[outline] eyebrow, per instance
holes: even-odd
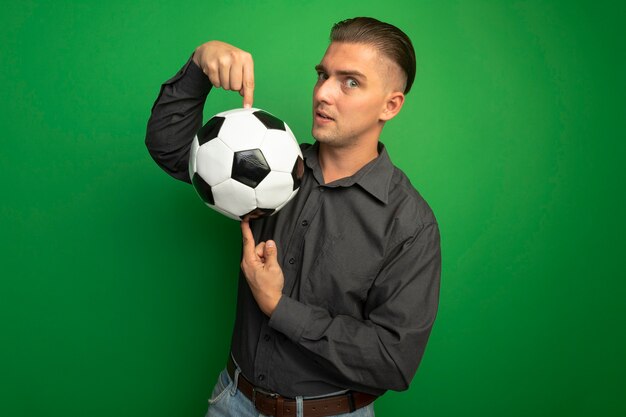
[[[366,75],[358,71],[354,70],[338,70],[334,72],[339,75],[346,76],[352,76],[361,77],[359,78],[367,79]],[[322,64],[319,64],[315,66],[315,70],[318,72],[327,72],[325,68]]]

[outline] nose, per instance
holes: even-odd
[[[330,79],[320,80],[315,85],[313,98],[316,103],[320,103],[331,104],[332,102],[333,92],[332,83]]]

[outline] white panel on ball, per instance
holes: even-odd
[[[219,136],[229,148],[235,152],[252,149],[259,148],[267,128],[255,117],[250,117],[251,109],[244,109],[244,111],[233,114],[229,114],[226,118],[219,132]]]
[[[236,115],[241,114],[249,115],[260,109],[257,108],[234,108],[236,109],[227,110],[216,114],[215,116],[220,117],[228,117],[232,115]]]
[[[237,216],[242,216],[250,212],[256,208],[256,197],[254,189],[233,179],[229,179],[211,188],[215,202],[215,205]]]
[[[207,204],[207,206],[220,213],[232,219],[237,220],[241,220],[240,217],[236,216],[235,215],[224,210],[217,206],[209,204]]]
[[[285,122],[285,126],[288,133],[290,137],[292,137],[295,144],[297,148],[298,153],[300,157],[303,157],[301,150],[300,145],[297,141],[295,135],[288,125]]]
[[[268,130],[261,145],[261,149],[266,160],[273,171],[287,172],[291,173],[295,163],[297,155],[302,155],[295,139],[291,137],[286,131],[278,130]]]
[[[228,147],[218,138],[216,138],[206,143],[198,148],[196,159],[197,173],[211,186],[216,185],[231,177],[234,152]]]
[[[196,171],[196,160],[197,152],[199,145],[197,136],[195,136],[192,142],[189,155],[189,177],[193,179],[193,176]]]
[[[286,201],[289,197],[293,188],[293,180],[290,173],[271,171],[255,189],[256,194],[257,206],[261,208],[276,208]]]

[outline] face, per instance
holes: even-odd
[[[391,96],[401,94],[390,89],[389,82],[391,63],[386,57],[382,57],[372,45],[351,43],[331,43],[320,64],[316,66],[318,76],[313,95],[313,123],[312,134],[319,142],[334,146],[350,146],[377,141],[387,116],[388,101]]]

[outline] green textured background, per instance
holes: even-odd
[[[0,18],[1,145],[0,154],[0,416],[39,416],[203,416],[214,381],[226,358],[233,318],[240,238],[237,224],[205,208],[189,186],[171,179],[152,162],[143,144],[148,113],[162,83],[180,68],[197,45],[209,39],[225,40],[251,52],[255,58],[257,90],[254,103],[286,120],[301,141],[310,141],[310,105],[316,65],[325,51],[329,29],[333,22],[356,15],[371,15],[398,25],[413,38],[418,56],[418,77],[402,113],[382,133],[394,162],[406,172],[436,212],[442,231],[443,269],[440,311],[424,360],[408,392],[386,394],[377,404],[377,416],[626,416],[625,231],[626,8],[623,2],[469,1],[465,2],[363,1],[336,2],[224,1],[5,2]],[[237,94],[215,91],[205,109],[206,116],[241,104]]]

